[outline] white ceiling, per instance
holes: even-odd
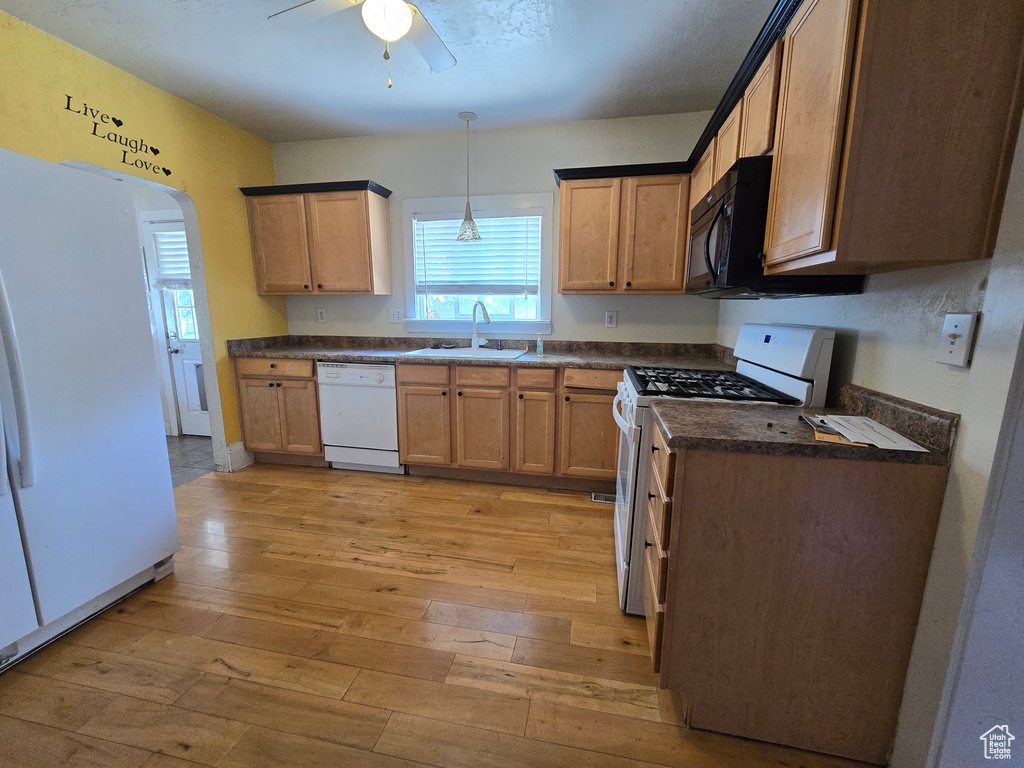
[[[402,40],[392,46],[392,89],[387,89],[383,44],[364,27],[357,9],[316,21],[267,20],[267,16],[297,3],[293,0],[0,0],[1,9],[208,111],[273,142],[381,134],[458,130],[458,111],[470,109],[481,115],[474,128],[508,127],[588,119],[698,111],[714,108],[773,6],[775,0],[415,0],[459,62],[453,69],[433,75],[411,43]]]

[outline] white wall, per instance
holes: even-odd
[[[274,146],[276,182],[282,184],[370,178],[395,192],[389,199],[394,292],[393,296],[296,296],[287,298],[289,330],[292,334],[364,335],[394,336],[406,334],[404,325],[389,323],[390,308],[405,308],[405,263],[402,204],[405,198],[454,197],[465,194],[465,130],[453,114],[453,132],[381,136],[278,144]],[[702,113],[576,122],[514,129],[474,130],[471,137],[472,167],[471,185],[474,195],[555,192],[554,251],[558,252],[558,196],[552,168],[685,160],[711,115]],[[583,340],[714,342],[717,337],[718,303],[692,296],[629,297],[563,296],[553,293],[551,338]],[[618,311],[618,328],[604,328],[604,311]],[[316,323],[316,308],[327,308],[328,323]],[[558,285],[552,274],[554,292]]]
[[[925,766],[972,557],[996,443],[1024,318],[1024,136],[1020,137],[993,261],[907,271],[870,277],[863,296],[751,302],[726,302],[721,306],[719,342],[732,347],[742,322],[782,322],[828,326],[839,330],[838,366],[832,388],[850,382],[962,414],[963,418],[952,465],[904,695],[892,765],[898,768]],[[973,363],[968,370],[952,369],[934,361],[944,313],[979,311],[983,312]]]

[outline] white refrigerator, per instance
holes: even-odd
[[[0,150],[0,415],[3,427],[0,451],[7,472],[0,472],[0,669],[151,580],[168,573],[179,545],[156,369],[150,333],[136,213],[129,184],[79,170]]]

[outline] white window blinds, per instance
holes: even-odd
[[[414,215],[413,220],[413,234],[415,269],[415,290],[418,295],[457,294],[484,295],[536,295],[539,291],[540,280],[542,211],[537,210],[519,210],[517,214],[475,218],[482,239],[477,242],[460,242],[456,240],[463,217],[445,218],[438,214]]]
[[[157,279],[162,283],[180,283],[191,279],[188,252],[185,231],[153,231],[156,254],[157,270]]]

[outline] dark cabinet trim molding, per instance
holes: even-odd
[[[563,169],[554,169],[556,184],[560,185],[561,181],[659,175],[682,174],[690,173],[692,169],[690,162],[664,162],[660,163],[637,164]]]
[[[690,173],[739,101],[763,62],[775,44],[783,35],[803,0],[778,0],[767,20],[744,59],[687,160],[680,162],[565,169],[555,169],[554,173],[557,185],[563,180],[573,180],[681,173]]]
[[[356,181],[344,181],[266,186],[239,188],[246,197],[286,194],[297,194],[348,191],[357,191],[368,190],[385,198],[391,197],[392,191],[370,180],[360,180]]]

